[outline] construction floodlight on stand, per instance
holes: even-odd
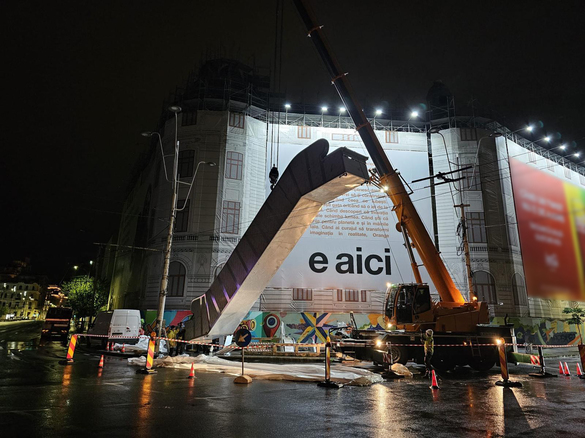
[[[325,381],[319,382],[317,386],[321,387],[337,389],[343,387],[343,384],[335,382],[331,380],[331,340],[328,334],[326,341],[325,350]]]

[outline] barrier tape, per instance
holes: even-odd
[[[273,347],[276,343],[252,343],[246,347],[232,346],[226,346],[215,343],[182,340],[173,338],[163,337],[154,337],[153,339],[196,345],[210,346],[214,347],[240,349],[244,348],[251,349],[260,349],[269,347]],[[493,343],[469,343],[467,344],[435,344],[434,347],[481,347],[498,346],[501,344]],[[546,348],[565,348],[578,347],[578,345],[559,345],[521,344],[505,343],[506,346],[516,346],[522,348],[526,346]],[[72,336],[79,336],[115,339],[138,339],[142,336],[128,336],[118,335],[114,336],[91,334],[76,334]],[[277,346],[298,346],[304,348],[312,348],[317,347],[324,348],[326,344],[288,344],[284,343]],[[336,342],[337,346],[364,346],[368,342],[374,342],[370,340],[363,343],[355,342],[346,342],[340,341]],[[387,342],[385,346],[410,347],[423,347],[425,344],[403,344]]]
[[[498,346],[502,344],[494,343],[484,343],[480,344],[476,343],[470,343],[468,344],[435,344],[434,347],[460,347],[493,346]],[[577,345],[543,345],[529,344],[533,347],[552,348],[566,348],[577,347]],[[425,344],[402,344],[387,342],[386,346],[414,347],[423,347]],[[337,342],[337,346],[362,346],[367,345],[365,340],[365,343],[353,342]],[[503,345],[510,346],[525,347],[525,344],[506,343]],[[376,341],[368,341],[372,343]]]

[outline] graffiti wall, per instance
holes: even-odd
[[[300,343],[321,343],[326,341],[327,331],[331,328],[343,327],[349,324],[350,318],[348,313],[324,313],[304,312],[298,313],[276,312],[249,312],[244,322],[252,332],[254,338],[269,338],[276,336],[288,335]],[[383,329],[384,322],[382,314],[353,314],[359,329]]]
[[[551,319],[537,318],[509,318],[509,323],[514,324],[515,331],[518,343],[528,343],[546,345],[577,345],[580,340],[579,330],[575,324],[570,324],[564,321]],[[499,317],[492,319],[492,324],[504,324],[504,318]],[[580,327],[583,333],[584,327]]]
[[[281,312],[268,312],[250,311],[243,321],[249,328],[254,338],[271,338],[286,335],[292,337],[297,343],[322,343],[326,341],[327,331],[332,328],[342,327],[348,325],[350,321],[349,313]],[[518,343],[525,343],[555,345],[577,345],[581,339],[576,325],[559,320],[539,318],[509,318],[508,322],[514,324],[516,336]],[[384,318],[382,314],[374,313],[370,314],[353,314],[359,329],[365,329],[380,330],[384,329]],[[166,311],[164,314],[166,325],[176,325],[189,319],[192,315],[190,311]],[[146,310],[144,321],[146,325],[153,324],[156,318],[156,310]],[[504,325],[504,317],[497,317],[492,319],[491,323],[497,325]],[[585,327],[580,328],[584,334]]]

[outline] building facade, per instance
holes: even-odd
[[[269,192],[268,172],[275,164],[282,171],[293,155],[319,138],[327,138],[332,148],[344,146],[367,155],[350,119],[341,115],[326,115],[312,108],[286,108],[280,103],[274,112],[268,102],[268,79],[240,63],[218,59],[205,65],[172,101],[183,108],[178,117],[177,137],[179,142],[178,171],[181,183],[179,190],[166,303],[167,310],[188,310],[192,300],[205,292],[261,206]],[[532,295],[523,260],[511,163],[517,161],[582,188],[585,184],[584,169],[571,163],[553,151],[545,149],[487,118],[453,116],[450,97],[444,87],[434,87],[429,95],[429,110],[424,121],[378,117],[372,119],[378,139],[407,182],[426,177],[426,182],[411,185],[412,197],[457,286],[469,298],[463,236],[467,235],[475,296],[488,303],[495,322],[507,318],[559,319],[571,300],[547,299]],[[251,310],[250,319],[262,326],[267,315],[274,314],[304,333],[303,327],[318,326],[318,315],[326,315],[330,323],[346,323],[350,310],[362,316],[364,326],[380,326],[386,283],[414,281],[402,242],[393,233],[395,219],[390,204],[365,186],[338,203],[326,207],[307,235]],[[172,160],[175,132],[175,114],[164,110],[158,130],[161,141],[153,135],[150,153],[141,158],[124,206],[113,263],[110,308],[157,309],[170,212]],[[380,260],[389,252],[389,270],[376,278],[366,275],[317,277],[300,260],[306,261],[311,252],[341,247],[352,244],[352,260],[361,260],[361,251],[379,251]],[[440,172],[453,174],[454,182],[430,178]],[[215,162],[215,168],[197,164]],[[158,148],[164,149],[165,162]]]

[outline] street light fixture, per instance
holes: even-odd
[[[416,111],[412,111],[410,117],[411,118],[418,118],[419,114],[419,112],[415,110]]]
[[[288,111],[291,107],[292,106],[288,103],[287,103],[284,105],[285,109],[285,125],[289,124],[288,123]]]
[[[324,113],[327,112],[328,108],[327,106],[322,106],[321,109],[322,118],[322,122],[321,126],[324,127]]]
[[[164,149],[163,148],[162,139],[159,132],[153,131],[155,132],[145,131],[147,132],[142,132],[141,135],[145,137],[151,137],[155,135],[158,137],[160,150],[161,152],[163,162],[163,166],[165,174],[165,178],[167,182],[170,182],[167,171],[167,167],[165,159]]]
[[[376,109],[375,112],[373,119],[373,128],[375,131],[376,127],[376,117],[382,114],[382,110],[380,109]]]

